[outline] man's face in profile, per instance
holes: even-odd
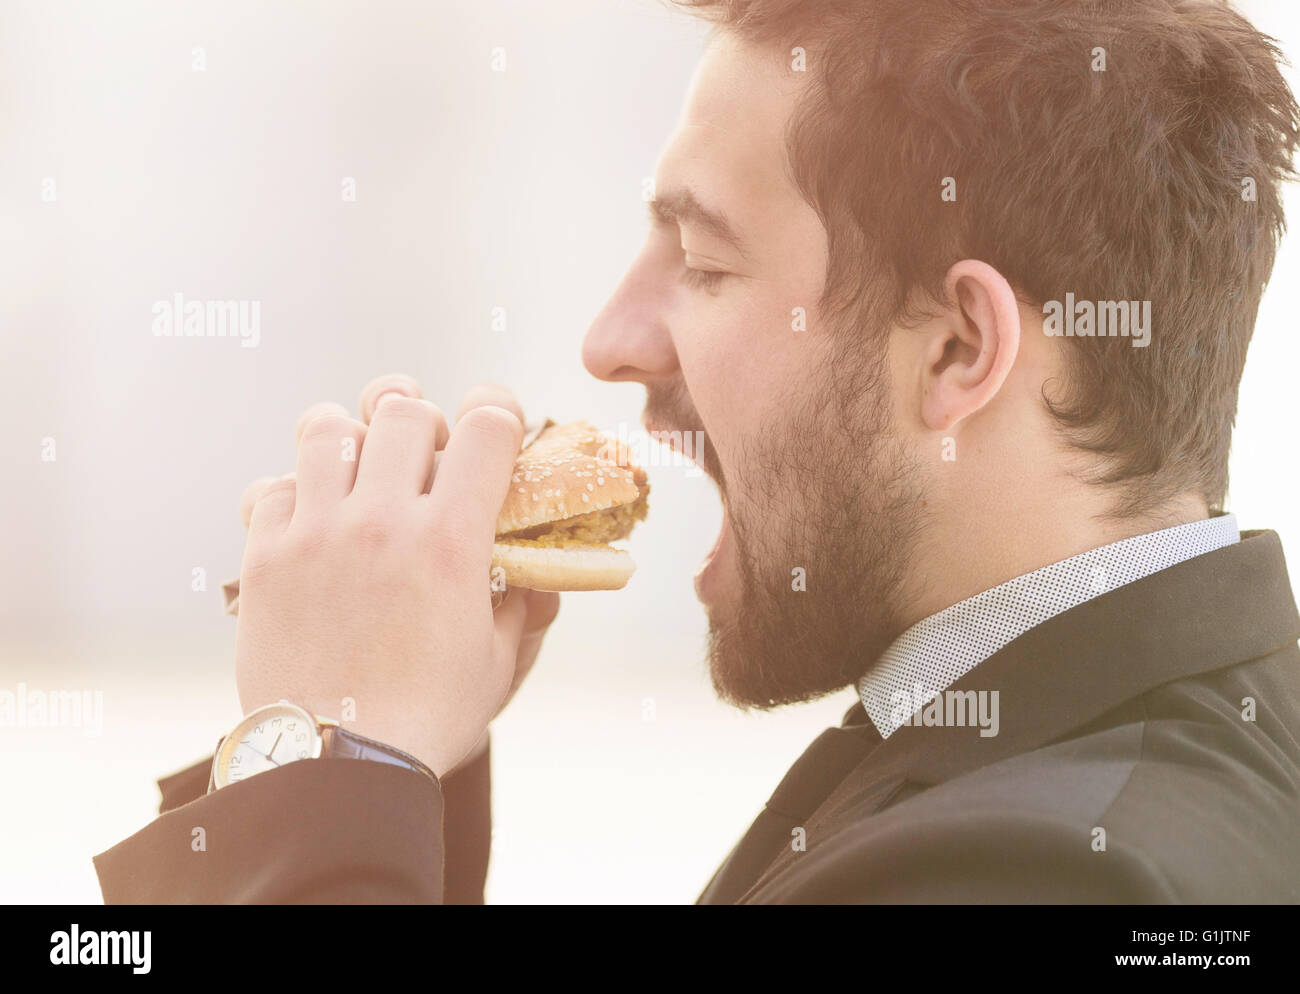
[[[884,338],[864,328],[833,328],[822,325],[818,306],[825,280],[828,244],[821,220],[790,179],[784,131],[808,77],[791,69],[783,57],[719,34],[699,67],[679,125],[657,167],[651,229],[646,243],[586,336],[583,361],[598,378],[641,381],[649,391],[644,419],[651,431],[705,431],[707,440],[699,461],[721,490],[725,518],[716,546],[695,580],[710,620],[710,666],[717,693],[737,705],[764,707],[816,697],[851,683],[897,635],[894,606],[920,504],[917,480],[894,433],[893,394]]]

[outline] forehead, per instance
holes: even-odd
[[[807,73],[791,71],[788,61],[778,52],[749,45],[724,32],[714,37],[697,68],[678,126],[661,158],[656,177],[656,189],[667,193],[689,188],[702,200],[742,219],[748,207],[772,206],[785,199],[800,199],[788,175],[785,129],[804,87]]]

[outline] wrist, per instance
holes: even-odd
[[[440,774],[421,758],[393,743],[343,728],[339,722],[285,700],[251,710],[219,743],[213,759],[209,784],[210,792],[255,775],[305,759],[326,758],[375,762],[407,769],[427,778],[436,789]]]
[[[488,752],[490,741],[489,729],[485,728],[479,740],[466,756],[443,776],[450,777],[471,765],[480,759]]]

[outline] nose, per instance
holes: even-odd
[[[647,244],[625,275],[588,330],[582,346],[582,359],[585,367],[596,378],[613,382],[632,381],[645,382],[671,375],[678,370],[678,362],[667,318],[667,304],[673,289],[659,275],[653,248]]]

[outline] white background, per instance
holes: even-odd
[[[393,370],[417,375],[430,398],[454,411],[465,388],[481,378],[508,382],[530,413],[635,426],[644,391],[593,381],[579,364],[580,338],[645,235],[642,185],[673,126],[703,38],[700,26],[650,0],[442,0],[436,3],[0,2],[0,308],[4,531],[0,594],[0,687],[103,692],[104,731],[0,728],[0,901],[99,901],[91,857],[145,825],[157,810],[156,778],[202,757],[240,714],[232,674],[233,621],[220,613],[220,582],[237,574],[243,536],[235,505],[246,481],[293,468],[292,422],[308,403],[331,398],[352,406],[366,379]],[[626,591],[568,596],[529,684],[494,727],[495,835],[488,899],[495,902],[690,902],[804,746],[853,702],[851,694],[769,715],[739,715],[713,700],[703,656],[705,621],[690,576],[714,538],[721,514],[712,484],[670,466],[655,469],[651,519],[632,544],[640,568]],[[1300,559],[1294,405],[1299,348],[1286,296],[1300,275],[1300,240],[1282,246],[1242,388],[1229,503],[1244,528],[1273,527]],[[155,339],[150,307],[177,291],[196,299],[260,299],[263,340],[255,350],[221,339]],[[1300,43],[1300,18],[1290,2],[1241,5],[1290,52]],[[358,202],[341,201],[342,177],[356,178]],[[43,438],[56,439],[57,462],[40,461]],[[195,566],[207,570],[208,592],[190,589]],[[492,330],[492,308],[506,307],[507,330]],[[491,72],[491,51],[505,49],[506,72]],[[193,48],[204,48],[207,72],[191,71]],[[45,177],[56,180],[57,201],[40,200]]]

